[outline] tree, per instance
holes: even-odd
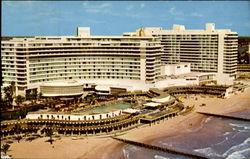
[[[14,97],[15,99],[16,92],[15,94],[16,88],[15,87],[15,83],[13,80],[10,85],[6,87],[4,87],[4,90],[3,88],[5,94],[5,98],[9,106],[10,105],[14,105],[12,104],[13,102]]]
[[[5,156],[8,150],[9,150],[10,146],[9,144],[4,144],[1,149],[2,151],[3,153],[4,151]]]
[[[31,102],[35,102],[36,101],[38,96],[37,91],[38,90],[36,90],[32,91],[32,93],[30,95],[30,99],[33,101]]]
[[[2,97],[1,98],[1,108],[0,106],[1,110],[9,109],[8,108],[8,103],[6,99]]]
[[[30,92],[26,92],[25,98],[27,99],[25,100],[30,100],[31,99],[31,95]]]
[[[46,130],[45,134],[46,132],[46,136],[50,137],[51,138],[47,141],[51,142],[49,143],[52,144],[54,140],[52,138],[53,134],[53,130],[50,129]]]
[[[7,105],[11,105],[13,101],[12,93],[11,92],[11,86],[7,86],[3,88],[4,94],[5,94],[4,98],[6,101]]]
[[[14,99],[16,95],[16,91],[15,93],[16,90],[15,83],[16,82],[12,81],[10,86],[11,88],[11,94]]]
[[[24,118],[27,114],[28,111],[27,108],[21,108],[18,112],[18,114],[20,118]]]
[[[40,100],[41,99],[43,94],[42,93],[41,91],[38,95],[38,100]]]
[[[15,138],[18,142],[19,143],[22,138],[22,136],[16,136]]]
[[[21,125],[19,124],[15,124],[13,130],[14,128],[14,132],[18,134],[21,132]]]
[[[23,102],[25,99],[23,96],[19,95],[16,97],[16,103],[18,106],[23,103]]]

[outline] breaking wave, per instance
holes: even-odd
[[[223,157],[215,151],[215,150],[210,147],[206,147],[208,148],[196,149],[193,151],[197,152],[201,154],[205,154],[207,156],[212,158],[217,157]]]
[[[172,159],[170,158],[158,155],[155,155],[154,158],[157,159]]]
[[[237,124],[231,123],[228,125],[235,127],[247,129],[250,129],[250,128],[249,124]]]
[[[238,158],[236,159],[245,158],[245,155],[250,155],[250,138],[247,138],[243,143],[233,146],[223,154],[224,159],[225,158],[232,159],[236,157]]]

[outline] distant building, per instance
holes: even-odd
[[[238,64],[250,64],[250,37],[239,37],[238,42]]]
[[[115,88],[123,88],[130,91],[140,89],[144,90],[154,86],[154,84],[163,80],[167,80],[165,77],[172,71],[176,75],[184,74],[188,70],[192,72],[209,73],[216,74],[216,80],[220,83],[227,83],[235,78],[237,63],[237,33],[226,30],[216,30],[214,24],[206,24],[206,30],[185,30],[185,27],[181,25],[174,25],[173,30],[163,30],[160,28],[150,28],[140,29],[133,33],[124,33],[123,36],[90,36],[90,28],[77,28],[77,36],[45,36],[23,37],[2,37],[1,48],[2,76],[3,86],[9,85],[13,80],[16,85],[16,93],[24,95],[27,91],[31,91],[35,90],[44,92],[47,96],[65,94],[71,95],[78,94],[86,83],[93,83],[101,85],[108,85],[113,84]],[[174,69],[179,64],[184,69]],[[66,81],[76,81],[75,84]],[[66,90],[65,92],[58,89],[62,88]],[[71,91],[67,90],[71,87],[74,87]],[[79,85],[76,89],[74,84]]]
[[[239,37],[238,44],[238,61],[237,70],[237,74],[239,78],[250,78],[250,37]]]

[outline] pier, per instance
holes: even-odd
[[[206,157],[194,154],[178,151],[172,149],[160,147],[158,146],[148,144],[135,141],[125,139],[114,137],[112,137],[113,139],[129,144],[142,147],[149,149],[156,150],[156,151],[160,151],[168,153],[176,154],[177,155],[181,155],[193,158],[205,159],[209,159]]]
[[[218,114],[203,112],[196,112],[203,115],[211,116],[218,117],[220,117],[230,119],[238,120],[245,121],[250,121],[250,119],[242,117],[238,117],[227,115]]]

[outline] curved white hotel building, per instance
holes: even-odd
[[[211,23],[206,24],[206,30],[186,30],[184,25],[173,25],[173,30],[164,30],[161,28],[144,28],[144,34],[146,35],[160,38],[161,44],[163,47],[163,51],[162,62],[166,64],[187,63],[191,63],[191,71],[200,72],[211,72],[220,74],[221,78],[224,74],[224,78],[234,78],[236,75],[237,60],[238,42],[238,34],[228,29],[215,29],[215,24]],[[137,35],[141,30],[136,30]]]
[[[78,94],[82,87],[83,83],[95,83],[95,80],[104,81],[108,84],[116,80],[125,85],[129,81],[137,81],[147,84],[153,84],[163,79],[162,66],[166,64],[191,63],[191,71],[217,73],[226,78],[235,76],[237,60],[237,33],[226,30],[215,30],[214,24],[207,24],[206,30],[185,30],[184,26],[174,25],[173,30],[163,30],[160,28],[147,28],[138,30],[133,33],[124,33],[123,36],[90,36],[90,28],[77,28],[77,36],[46,36],[24,37],[2,37],[1,44],[1,61],[3,86],[9,85],[13,81],[15,82],[17,94],[23,94],[32,89],[37,89],[42,92],[48,90],[52,92],[60,90],[63,95],[63,87],[69,86],[72,94]],[[65,85],[61,81],[67,81]],[[53,81],[55,85],[51,84]]]

